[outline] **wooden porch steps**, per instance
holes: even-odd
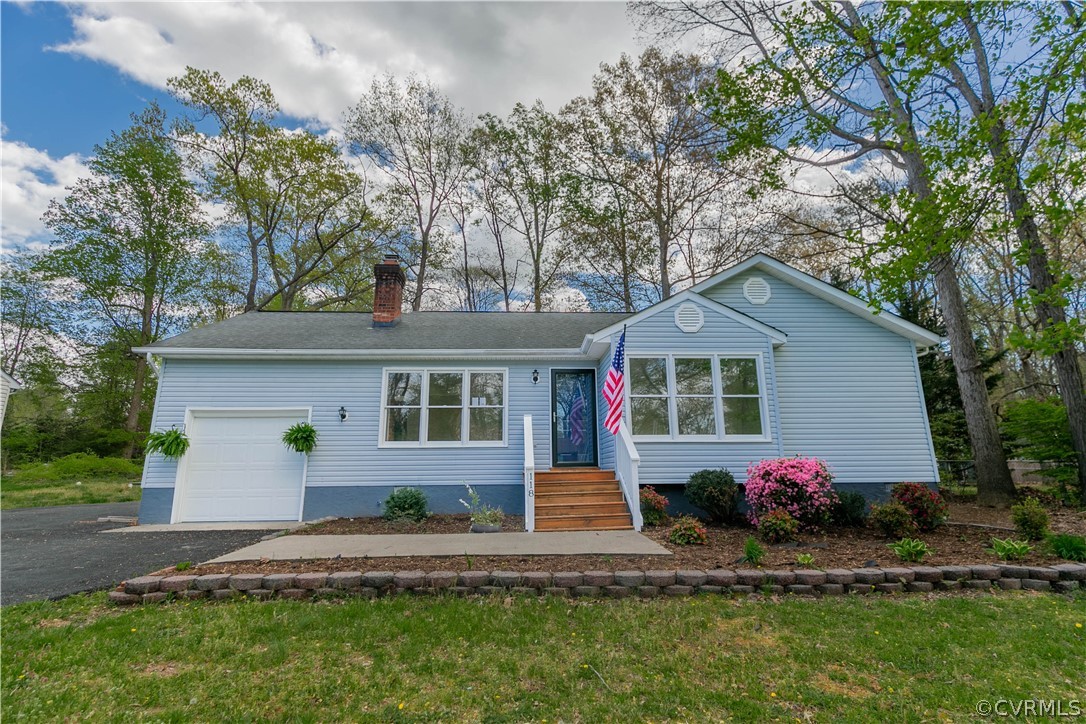
[[[632,520],[619,483],[613,471],[594,468],[573,468],[575,469],[537,472],[535,478],[535,528],[539,531],[591,530],[632,530]]]

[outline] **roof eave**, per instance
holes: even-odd
[[[578,348],[537,349],[406,349],[372,350],[331,349],[306,349],[194,348],[160,347],[134,347],[133,352],[140,354],[149,354],[166,358],[189,359],[298,359],[321,360],[329,359],[342,360],[429,359],[514,360],[553,359],[588,359]]]

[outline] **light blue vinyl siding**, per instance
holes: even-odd
[[[211,408],[312,407],[312,422],[319,432],[318,446],[309,457],[306,487],[461,485],[464,481],[477,485],[522,485],[523,457],[523,415],[532,413],[537,469],[550,467],[549,385],[546,371],[551,367],[572,367],[569,363],[542,360],[526,362],[391,362],[256,360],[219,361],[171,359],[163,367],[155,409],[155,430],[184,425],[186,408]],[[387,368],[495,368],[508,369],[507,447],[378,448],[382,369]],[[174,487],[176,464],[154,454],[146,460],[143,484],[149,488]],[[338,412],[341,405],[349,411],[348,421],[340,422]],[[531,383],[532,370],[540,370],[540,383]]]
[[[676,440],[660,441],[634,440],[641,459],[639,478],[641,483],[647,485],[683,484],[692,473],[705,468],[728,468],[740,482],[745,479],[746,467],[753,461],[780,456],[780,428],[775,400],[776,390],[772,341],[762,333],[721,314],[706,305],[700,305],[704,314],[704,326],[696,333],[685,333],[674,324],[676,306],[665,309],[628,327],[626,341],[627,357],[645,353],[702,354],[761,353],[769,418],[765,421],[770,440],[766,442],[750,441],[690,441]],[[617,342],[617,334],[612,340],[612,346]]]
[[[613,471],[615,463],[615,443],[614,436],[603,426],[608,411],[607,403],[602,394],[602,389],[612,362],[613,347],[607,351],[600,361],[597,371],[597,387],[598,391],[597,398],[599,454],[599,468]],[[614,342],[617,343],[617,335]]]
[[[839,484],[884,484],[904,481],[937,482],[938,478],[916,362],[915,346],[911,341],[760,270],[752,270],[704,291],[703,295],[787,333],[789,341],[774,351],[783,454],[817,456],[827,460]],[[771,285],[772,297],[765,305],[752,305],[743,295],[742,284],[751,276],[760,276]]]

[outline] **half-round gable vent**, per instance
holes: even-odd
[[[745,297],[751,304],[760,305],[766,304],[770,300],[772,293],[769,283],[763,277],[751,277],[743,284],[743,292]]]
[[[684,332],[689,333],[694,333],[700,330],[704,324],[704,314],[700,306],[688,302],[680,305],[675,313],[675,323],[678,328]]]

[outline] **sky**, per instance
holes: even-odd
[[[0,244],[7,251],[49,238],[39,219],[49,203],[84,173],[83,161],[113,132],[127,127],[130,115],[156,99],[169,111],[175,108],[165,92],[166,80],[190,66],[219,71],[230,81],[247,74],[269,83],[290,120],[317,130],[335,129],[375,76],[387,73],[402,77],[412,73],[428,76],[471,115],[488,112],[506,115],[515,103],[541,99],[552,111],[591,88],[591,78],[601,62],[615,62],[623,52],[636,55],[643,46],[622,2],[429,2],[245,3],[176,1],[171,2],[65,3],[0,2],[0,107],[2,208],[0,212]]]

